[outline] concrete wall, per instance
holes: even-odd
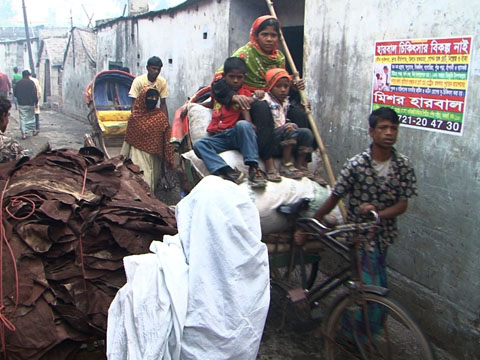
[[[240,47],[246,44],[249,40],[251,26],[256,18],[259,16],[264,15],[269,13],[265,1],[251,0],[232,0],[230,3],[231,8],[229,13],[230,19],[229,30],[230,34],[229,45],[229,50],[225,57],[227,57]]]
[[[164,65],[161,74],[168,82],[170,95],[167,101],[171,121],[175,110],[179,107],[201,86],[208,85],[211,81],[216,70],[222,63],[228,52],[228,38],[229,2],[210,0],[182,7],[177,11],[162,12],[152,15],[126,19],[100,26],[96,29],[97,37],[97,47],[98,71],[108,68],[108,61],[122,62],[124,66],[128,66],[134,75],[139,75],[146,72],[146,63],[149,57],[156,55],[162,59]]]
[[[138,52],[135,48],[137,40],[135,33],[132,33],[132,26],[136,27],[132,19],[124,18],[126,19],[120,19],[115,23],[100,28],[96,30],[97,40],[96,44],[97,60],[97,70],[100,71],[109,69],[109,62],[120,62],[125,66],[129,66],[131,73],[136,73],[137,54]]]
[[[480,129],[480,73],[479,69],[480,53],[478,17],[480,13],[480,3],[467,0],[449,1],[445,0],[412,2],[375,0],[367,3],[349,0],[329,1],[306,1],[305,15],[305,58],[307,93],[313,104],[314,113],[336,174],[345,160],[366,147],[369,142],[367,123],[371,100],[371,74],[373,69],[374,41],[474,35],[464,132],[462,137],[401,127],[397,148],[412,159],[418,179],[419,197],[411,201],[407,213],[400,218],[400,237],[390,249],[389,262],[392,268],[392,283],[397,297],[413,312],[436,342],[462,359],[478,358],[480,351],[480,317],[480,251],[478,234],[480,229],[480,176],[478,156]]]
[[[270,13],[265,1],[261,0],[232,0],[231,2],[229,33],[230,31],[229,48],[229,53],[227,56],[232,53],[241,46],[245,45],[249,40],[249,35],[251,26],[256,18],[262,15],[269,15]],[[297,26],[303,26],[304,20],[304,14],[305,0],[300,0],[293,2],[289,0],[278,0],[274,2],[275,4],[275,10],[282,27]]]
[[[26,39],[19,40],[16,40],[0,42],[0,70],[6,73],[10,78],[13,73],[13,67],[17,66],[20,74],[25,69],[30,69],[30,67]],[[33,61],[35,65],[41,62],[40,66],[33,69],[43,88],[44,84],[44,62],[38,57],[40,56],[39,51],[41,42],[51,37],[65,36],[67,29],[58,29],[39,29],[35,32],[38,33],[38,37],[30,38],[32,50]],[[51,71],[52,76],[51,83],[56,85],[58,82],[58,77],[60,69],[57,67]],[[58,93],[58,86],[57,85],[55,91],[57,98],[62,95]]]
[[[20,74],[24,69],[30,69],[28,53],[26,40],[18,40],[16,41],[12,41],[0,42],[0,71],[5,72],[11,79],[11,75],[13,72],[13,67],[17,66]],[[34,38],[30,39],[31,43],[32,52],[34,64],[37,62],[39,38]]]
[[[95,65],[87,54],[84,45],[87,39],[81,37],[85,34],[80,34],[78,30],[74,30],[73,35],[74,47],[72,47],[71,37],[64,63],[64,69],[62,75],[62,99],[63,97],[62,111],[72,116],[83,119],[87,119],[88,108],[85,102],[84,92],[89,83],[92,81],[97,72]]]
[[[97,41],[97,71],[108,69],[109,62],[122,62],[123,66],[128,66],[133,74],[138,75],[146,72],[145,66],[149,56],[158,55],[164,63],[161,74],[168,82],[170,93],[167,103],[171,117],[176,109],[180,106],[200,87],[210,83],[216,70],[223,64],[224,60],[238,48],[248,42],[250,28],[256,17],[270,13],[264,0],[234,0],[228,1],[206,0],[175,8],[169,11],[157,12],[131,18],[120,19],[96,27]],[[297,1],[293,7],[285,0],[276,5],[279,18],[290,26],[303,24],[303,1]]]

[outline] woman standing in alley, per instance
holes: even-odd
[[[155,194],[155,187],[162,173],[164,164],[168,169],[172,169],[174,165],[174,159],[173,148],[169,142],[171,130],[167,117],[161,109],[156,106],[159,99],[159,94],[158,90],[152,87],[146,87],[140,93],[134,102],[131,116],[128,122],[125,139],[124,143],[122,147],[121,154],[131,159],[134,163],[140,167],[143,172],[144,179],[150,187],[152,194]]]

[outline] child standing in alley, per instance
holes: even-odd
[[[253,103],[250,91],[244,89],[243,85],[247,69],[245,61],[240,58],[232,57],[225,60],[222,77],[219,81],[223,82],[222,87],[235,90],[235,94],[226,105],[214,98],[210,103],[202,105],[213,108],[212,120],[206,130],[214,136],[212,136],[195,141],[193,148],[196,155],[203,160],[210,173],[239,184],[243,179],[243,173],[230,167],[218,154],[228,150],[238,150],[242,153],[245,165],[249,166],[248,181],[252,188],[265,188],[266,184],[265,174],[258,167],[259,156],[255,129],[250,117],[248,110],[242,110],[233,97],[241,96]]]

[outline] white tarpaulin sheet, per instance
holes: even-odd
[[[199,183],[188,196],[177,205],[178,236],[184,252],[180,258],[174,238],[165,237],[164,243],[151,249],[158,253],[126,257],[127,284],[119,291],[110,308],[107,335],[107,353],[109,360],[126,359],[145,359],[252,360],[256,358],[269,306],[269,272],[267,247],[261,241],[260,221],[258,211],[248,196],[233,183],[214,176],[208,176]],[[134,258],[135,267],[128,269],[129,258]]]
[[[124,258],[124,265],[127,277],[127,284],[120,289],[109,308],[107,330],[107,356],[109,360],[137,359],[150,360],[163,359],[167,360],[180,359],[180,343],[186,316],[188,293],[188,270],[178,236],[164,236],[164,242],[153,241],[150,247],[154,254],[135,255]]]

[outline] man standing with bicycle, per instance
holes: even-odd
[[[336,206],[342,197],[348,196],[348,222],[365,222],[371,211],[377,212],[380,218],[380,222],[376,237],[371,239],[371,248],[367,256],[362,256],[363,282],[387,287],[386,272],[386,258],[388,245],[392,244],[398,233],[396,222],[396,217],[402,214],[407,210],[409,198],[417,194],[416,177],[407,157],[397,152],[394,146],[397,138],[399,125],[399,117],[393,109],[382,107],[372,112],[369,117],[369,134],[372,139],[370,147],[363,152],[356,155],[346,162],[329,197],[313,216],[320,220]],[[302,245],[306,240],[306,236],[300,229],[295,232],[295,244]]]

